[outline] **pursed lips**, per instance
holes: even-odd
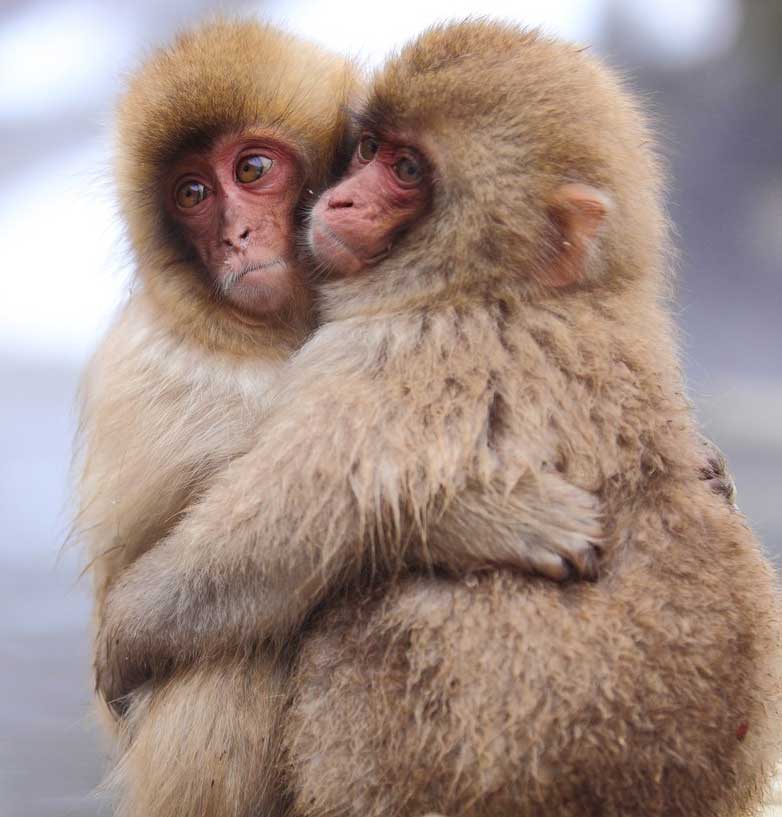
[[[254,271],[268,269],[277,266],[285,266],[286,264],[285,260],[280,256],[279,256],[269,261],[252,264],[243,267],[240,271],[237,280],[239,280],[248,274]]]
[[[313,243],[312,237],[317,229],[323,232],[325,236],[339,247],[347,252],[363,264],[368,266],[373,265],[384,259],[390,250],[393,242],[389,242],[387,246],[372,256],[367,256],[359,252],[351,246],[335,233],[336,232],[319,218],[313,218],[311,228],[310,247]]]
[[[285,269],[287,266],[287,262],[281,255],[269,261],[253,263],[244,266],[236,272],[230,272],[223,280],[221,284],[221,288],[224,292],[234,286],[249,274],[255,271],[260,271],[275,268]]]
[[[313,236],[316,231],[320,231],[330,240],[342,249],[354,256],[360,258],[359,254],[342,239],[322,220],[318,218],[313,218],[312,225],[312,231],[311,235]],[[313,244],[312,237],[310,243]]]

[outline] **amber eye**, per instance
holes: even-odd
[[[189,180],[180,184],[177,189],[175,195],[177,205],[183,209],[189,209],[195,207],[203,201],[209,194],[208,188],[203,184],[194,180]]]
[[[240,183],[247,184],[258,180],[270,170],[273,164],[273,160],[267,156],[261,155],[250,155],[241,158],[238,162],[236,168],[236,178]]]
[[[357,150],[358,157],[361,161],[366,162],[372,161],[377,153],[379,148],[379,143],[377,139],[370,135],[364,135],[360,141]]]
[[[420,163],[414,158],[410,156],[404,156],[397,161],[394,167],[394,170],[399,180],[406,185],[413,185],[417,184],[422,180],[423,174],[423,169]]]

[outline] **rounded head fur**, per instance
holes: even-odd
[[[220,20],[183,33],[172,45],[153,54],[131,79],[118,111],[116,170],[119,200],[143,285],[175,320],[180,316],[191,326],[198,315],[211,336],[220,327],[230,332],[249,322],[274,315],[287,321],[306,308],[307,297],[293,239],[300,197],[324,186],[343,149],[347,130],[346,105],[359,83],[352,63],[272,27],[255,22]]]
[[[398,219],[395,232],[377,228],[387,248],[366,243],[378,255],[355,253],[350,261],[333,239],[355,249],[343,204],[357,202],[374,183],[355,157],[347,179],[325,193],[316,206],[309,236],[316,255],[343,275],[376,267],[377,276],[386,276],[385,286],[414,287],[409,269],[426,270],[426,287],[434,282],[485,287],[493,278],[516,285],[525,295],[577,286],[620,288],[646,280],[654,289],[663,278],[667,228],[661,204],[661,174],[644,118],[618,79],[584,50],[508,24],[480,21],[437,26],[410,43],[377,74],[357,123],[361,138],[356,157],[368,138],[376,141],[378,158],[393,151],[413,154],[425,170],[427,195],[412,219]],[[363,208],[379,223],[391,205],[391,192]]]

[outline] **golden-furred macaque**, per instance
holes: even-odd
[[[358,123],[363,131],[347,177],[322,196],[310,215],[309,238],[315,257],[332,275],[320,291],[324,324],[286,367],[251,451],[231,461],[165,540],[128,567],[108,593],[98,655],[99,687],[111,699],[147,679],[227,653],[247,655],[257,643],[281,644],[305,623],[285,723],[286,776],[296,817],[399,817],[435,811],[449,815],[748,815],[759,802],[776,756],[779,683],[779,616],[774,574],[740,515],[699,478],[703,455],[683,388],[668,311],[668,228],[661,204],[661,175],[639,107],[612,75],[581,50],[505,25],[473,22],[432,29],[402,51],[377,77]],[[602,550],[599,580],[555,584],[505,569],[527,548],[531,566],[562,578],[568,561],[580,575],[595,575],[595,541]],[[376,579],[375,587],[346,596],[349,581]],[[497,569],[460,576],[491,561]]]
[[[302,198],[324,187],[343,150],[348,124],[346,105],[361,83],[351,62],[267,26],[247,21],[213,23],[181,35],[174,44],[154,54],[130,80],[118,113],[116,185],[135,263],[136,287],[91,364],[84,383],[81,431],[80,509],[76,525],[89,549],[96,597],[95,618],[100,628],[107,589],[123,569],[168,532],[215,472],[251,445],[267,403],[269,390],[284,360],[301,344],[312,327],[311,300],[297,252],[295,232]],[[273,723],[281,696],[282,667],[259,658],[211,666],[173,678],[164,688],[147,688],[117,704],[129,710],[121,728],[125,753],[113,775],[122,817],[228,814],[223,803],[231,803],[235,816],[268,812],[269,784],[259,771],[271,765]]]
[[[296,817],[412,815],[435,811],[446,815],[732,817],[756,813],[779,752],[780,617],[776,578],[741,516],[708,488],[713,468],[694,478],[703,451],[686,403],[666,303],[669,268],[659,166],[637,104],[611,73],[583,51],[507,25],[468,23],[430,30],[390,62],[374,82],[363,118],[365,135],[348,179],[323,195],[313,213],[310,232],[318,258],[353,276],[329,286],[326,315],[337,321],[375,321],[374,338],[385,336],[383,367],[401,365],[395,354],[405,342],[417,345],[404,362],[409,392],[424,400],[444,375],[455,348],[472,347],[475,368],[497,394],[486,432],[494,451],[505,451],[512,432],[538,444],[558,474],[601,497],[607,528],[599,581],[558,586],[498,570],[466,579],[408,577],[365,597],[350,597],[314,619],[302,639],[284,742]],[[389,225],[405,214],[396,186],[419,176],[408,159],[434,179],[431,208],[373,268],[362,262],[384,243]],[[455,494],[439,525],[462,500]],[[401,329],[418,316],[419,333]]]

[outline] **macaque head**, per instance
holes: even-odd
[[[216,327],[247,333],[246,327],[274,320],[287,325],[306,312],[309,302],[295,240],[302,202],[324,187],[344,152],[349,126],[345,110],[359,83],[351,63],[271,27],[251,21],[230,22],[218,21],[190,31],[156,54],[134,75],[118,112],[117,185],[140,280],[166,313],[190,326],[200,319],[212,338]]]
[[[666,229],[659,201],[661,184],[647,129],[635,105],[612,74],[579,49],[509,25],[478,21],[432,28],[410,44],[377,75],[356,124],[357,142],[346,176],[321,196],[310,215],[308,239],[315,258],[337,278],[348,279],[367,274],[400,292],[427,287],[513,287],[526,297],[548,297],[586,288],[616,288],[643,277],[654,279],[661,266]]]

